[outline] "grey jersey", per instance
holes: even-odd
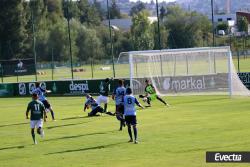
[[[120,86],[118,87],[114,90],[113,95],[115,95],[115,101],[116,105],[123,105],[124,103],[124,99],[123,99],[126,92],[126,88],[124,86]]]

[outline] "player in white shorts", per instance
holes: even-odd
[[[41,135],[42,138],[44,136],[44,132],[42,128],[43,126],[43,118],[45,122],[46,120],[46,115],[45,108],[43,104],[43,103],[38,100],[38,95],[34,93],[32,95],[32,100],[28,105],[26,112],[26,119],[29,119],[29,111],[30,113],[30,121],[31,133],[34,144],[37,144],[37,142],[35,138],[35,131],[34,133],[35,128],[37,129],[37,133]]]
[[[108,99],[110,88],[110,79],[108,78],[106,78],[100,90],[99,94],[100,94],[97,99],[97,104],[100,105],[103,103],[104,103],[104,113],[113,115],[115,115],[110,112],[107,112],[107,105],[109,100]]]

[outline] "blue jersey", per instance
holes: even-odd
[[[95,99],[91,97],[87,98],[87,99],[85,103],[85,105],[90,105],[92,110],[96,109],[99,105],[97,103]]]
[[[124,86],[120,86],[116,88],[113,93],[115,96],[115,101],[116,105],[123,105],[123,99],[126,92],[126,88]]]
[[[124,114],[125,116],[132,115],[136,115],[136,109],[135,104],[138,105],[139,105],[139,103],[137,99],[132,95],[127,95],[125,96],[124,97]]]
[[[32,93],[36,93],[38,96],[38,100],[43,101],[47,100],[45,96],[46,90],[45,90],[40,87],[35,88],[32,92]]]

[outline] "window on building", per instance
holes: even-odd
[[[224,20],[222,18],[218,18],[218,22],[222,22]]]
[[[232,20],[232,18],[227,18],[227,21]]]

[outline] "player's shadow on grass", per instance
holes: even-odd
[[[91,118],[87,116],[81,116],[83,117],[79,116],[77,116],[75,117],[62,118],[61,120],[67,120],[78,119],[87,118]]]
[[[25,145],[21,145],[19,146],[13,146],[0,148],[0,151],[4,150],[15,149],[20,149],[25,148]]]
[[[28,124],[28,122],[24,122],[26,123],[20,123],[10,124],[0,125],[0,129],[2,127],[15,126]]]
[[[106,132],[99,132],[84,134],[80,135],[66,136],[61,137],[57,138],[48,139],[41,142],[54,141],[59,140],[70,139],[82,137],[96,135],[108,134],[109,133],[116,132],[114,131],[108,131]]]
[[[44,155],[59,154],[74,152],[81,152],[91,150],[102,149],[111,147],[127,143],[128,142],[118,142],[120,143],[116,143],[104,145],[97,146],[84,148],[77,149],[67,150],[55,152],[49,153]]]
[[[80,122],[76,123],[73,123],[60,125],[54,126],[46,127],[46,129],[51,129],[63,127],[72,126],[81,124],[90,122],[92,121],[87,121],[89,122],[82,122],[78,123]]]

